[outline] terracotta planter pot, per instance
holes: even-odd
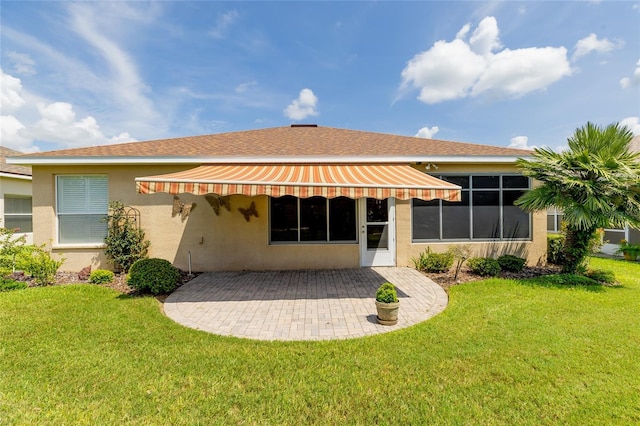
[[[397,324],[399,307],[400,303],[384,303],[376,301],[375,302],[377,310],[377,319],[379,324],[386,325],[393,325]]]
[[[631,261],[635,260],[635,256],[634,256],[630,253],[623,253],[623,256],[625,260]]]

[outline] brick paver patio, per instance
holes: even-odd
[[[396,330],[422,322],[443,311],[447,307],[448,299],[444,290],[434,282],[412,268],[376,267],[352,269],[323,270],[240,272],[203,273],[178,289],[165,300],[164,309],[167,316],[188,327],[216,334],[263,340],[320,340],[353,338]],[[386,280],[396,285],[401,305],[398,324],[394,326],[377,325],[374,298],[376,288]]]

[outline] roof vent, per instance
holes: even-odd
[[[294,128],[304,128],[308,127],[312,128],[316,128],[319,126],[316,124],[291,124],[291,127]]]

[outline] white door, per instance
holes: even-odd
[[[359,199],[360,233],[360,262],[361,266],[395,266],[395,199],[391,198],[380,200],[369,198]]]

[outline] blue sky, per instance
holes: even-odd
[[[42,2],[0,1],[1,135],[1,145],[27,152],[122,142],[244,130],[300,123],[501,146],[562,148],[575,129],[590,121],[603,125],[620,121],[640,135],[640,2],[578,1],[554,2],[110,2]]]

